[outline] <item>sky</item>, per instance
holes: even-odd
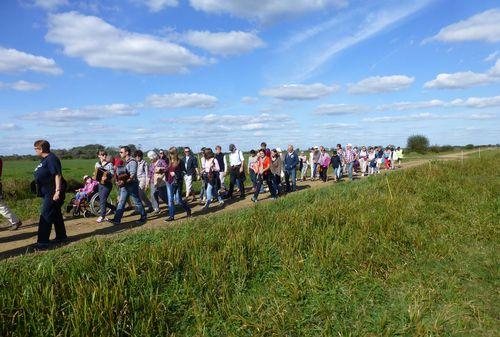
[[[499,1],[439,0],[270,0],[266,1],[238,0],[1,0],[0,7],[0,154],[31,154],[36,139],[48,139],[53,148],[66,148],[88,144],[115,146],[133,143],[144,149],[189,146],[195,149],[219,144],[226,148],[231,143],[244,150],[258,147],[263,140],[271,147],[286,147],[288,143],[304,149],[315,145],[332,146],[349,142],[358,145],[385,144],[405,145],[408,135],[424,134],[433,145],[500,144],[500,5]]]

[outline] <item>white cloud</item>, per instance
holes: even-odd
[[[270,124],[276,122],[287,122],[292,121],[288,115],[282,114],[273,115],[265,113],[258,115],[234,115],[228,114],[224,115],[212,114],[182,117],[178,118],[172,118],[164,120],[170,123],[189,124],[197,124],[201,123],[212,124],[217,122],[222,123],[229,125],[226,129],[231,130],[231,128],[241,124],[253,124],[257,123],[266,124]]]
[[[259,99],[257,97],[245,96],[246,97],[242,97],[241,102],[245,104],[253,104],[257,103]]]
[[[331,7],[343,7],[347,5],[347,0],[290,0],[286,1],[280,0],[269,0],[265,1],[247,0],[190,0],[191,6],[197,10],[213,13],[228,13],[238,17],[251,18],[256,18],[265,21],[279,17],[290,15],[299,15],[308,12],[324,10]]]
[[[348,87],[348,92],[354,94],[369,94],[387,92],[393,92],[402,90],[407,88],[414,82],[415,78],[402,75],[394,75],[392,76],[376,76],[367,78],[360,81],[355,84],[350,84]]]
[[[319,106],[315,109],[315,113],[321,115],[339,115],[354,114],[368,111],[368,107],[362,105],[346,104],[325,104]]]
[[[24,72],[29,70],[37,72],[46,73],[52,75],[58,75],[62,74],[62,70],[58,67],[53,59],[46,58],[41,56],[37,56],[13,49],[4,48],[0,46],[0,73],[11,73]]]
[[[484,60],[486,62],[494,61],[497,60],[497,59],[499,55],[499,51],[497,51],[499,50],[495,51],[489,54]]]
[[[59,8],[57,7],[65,6],[69,5],[69,4],[68,0],[34,0],[33,5],[40,7],[47,10],[53,10]]]
[[[500,9],[491,9],[473,16],[465,20],[463,20],[445,27],[436,35],[431,38],[424,41],[424,42],[435,40],[447,42],[479,41],[484,41],[492,43],[500,41]]]
[[[226,32],[193,31],[186,32],[188,33],[183,34],[181,40],[193,46],[201,48],[206,50],[213,54],[226,56],[229,55],[237,55],[247,53],[255,49],[260,48],[265,46],[265,43],[253,32],[234,31]]]
[[[262,89],[260,92],[261,95],[266,96],[272,97],[284,100],[312,100],[321,98],[330,95],[335,92],[339,90],[339,86],[335,84],[328,86],[324,84],[320,83],[315,83],[313,84],[288,84],[275,87]]]
[[[70,56],[83,58],[90,66],[124,70],[144,74],[166,74],[185,73],[193,66],[200,66],[206,64],[206,60],[192,53],[188,49],[155,36],[130,32],[119,29],[94,16],[86,16],[75,12],[49,15],[49,29],[45,39],[50,42],[62,45],[64,54]]]
[[[326,129],[340,129],[338,130],[353,129],[360,128],[360,125],[345,123],[324,123],[326,124],[322,124],[321,126]]]
[[[500,59],[496,61],[494,66],[484,73],[478,73],[470,71],[451,73],[444,73],[438,74],[434,80],[429,81],[424,84],[424,88],[435,89],[459,89],[490,84],[494,82],[500,81]]]
[[[376,109],[380,111],[391,110],[403,111],[410,110],[425,109],[439,107],[458,107],[481,108],[500,106],[500,96],[493,96],[491,97],[470,97],[465,100],[463,99],[455,99],[451,101],[444,101],[436,99],[431,100],[427,101],[409,102],[397,102],[390,104],[379,105]]]
[[[42,84],[24,81],[25,80],[22,80],[15,82],[10,85],[11,88],[18,91],[35,91],[40,90],[44,88],[44,85]]]
[[[16,124],[12,123],[1,123],[0,126],[0,130],[3,131],[11,131],[23,129],[21,127]]]
[[[205,94],[193,93],[173,93],[162,95],[154,94],[147,97],[145,104],[152,107],[157,108],[173,109],[174,108],[200,108],[204,109],[213,108],[217,104],[218,100],[216,97],[209,95]]]
[[[63,124],[78,121],[89,120],[106,119],[116,117],[131,116],[135,116],[137,113],[134,106],[123,104],[111,104],[105,105],[90,106],[80,109],[63,108],[47,111],[29,113],[21,116],[20,118],[24,120],[32,120],[48,124],[53,123],[59,123]]]
[[[178,0],[134,0],[134,2],[142,4],[148,7],[150,11],[155,13],[160,11],[167,7],[174,7],[178,6]]]
[[[434,114],[427,112],[415,114],[405,115],[400,115],[382,116],[365,118],[361,121],[366,122],[381,123],[404,122],[417,121],[440,120],[449,120],[453,119],[458,120],[486,120],[495,119],[497,116],[494,114],[478,114],[478,113],[467,115],[469,114],[452,114],[442,115]]]
[[[386,104],[378,106],[376,110],[397,110],[401,111],[406,110],[423,109],[443,106],[446,103],[440,100],[434,99],[429,101],[411,102],[398,102],[390,104]]]

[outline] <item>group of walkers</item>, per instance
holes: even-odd
[[[77,191],[76,201],[86,197],[96,185],[99,198],[99,215],[97,223],[110,222],[116,225],[120,224],[130,198],[133,202],[136,214],[140,216],[138,222],[144,224],[147,220],[147,213],[159,216],[161,200],[167,205],[168,211],[165,221],[169,222],[175,219],[176,205],[180,205],[189,218],[192,212],[188,202],[197,201],[192,182],[200,179],[201,187],[198,197],[205,211],[209,209],[213,200],[217,200],[219,208],[224,205],[224,200],[233,198],[236,190],[240,199],[245,199],[245,181],[248,172],[252,185],[252,201],[257,202],[260,194],[268,190],[272,199],[297,190],[297,172],[302,182],[308,178],[308,169],[311,180],[328,181],[328,169],[332,165],[334,181],[340,181],[345,173],[351,181],[355,174],[368,175],[378,173],[382,169],[394,169],[400,162],[403,156],[401,148],[392,146],[382,147],[353,147],[350,143],[344,148],[339,144],[329,153],[324,146],[313,146],[307,157],[304,151],[298,153],[291,144],[284,152],[279,148],[271,149],[263,142],[258,150],[251,150],[247,160],[244,155],[233,143],[228,146],[229,153],[223,153],[221,146],[216,146],[214,152],[211,147],[202,148],[198,157],[186,146],[181,159],[176,146],[165,150],[147,152],[147,162],[141,149],[133,152],[128,146],[121,147],[117,157],[110,156],[103,150],[98,151],[93,177],[84,176],[85,186]],[[61,162],[50,150],[50,144],[45,139],[34,142],[35,153],[42,158],[34,173],[33,190],[43,199],[38,231],[37,249],[46,249],[53,243],[61,243],[68,240],[61,210],[67,186],[62,174]],[[10,221],[12,230],[19,228],[21,222],[10,210],[1,197],[1,184],[0,187],[0,213]],[[119,190],[116,208],[108,200],[115,184]],[[56,239],[49,241],[52,223],[55,229]],[[110,211],[115,213],[113,219],[106,218]],[[224,181],[229,173],[229,187]],[[0,159],[0,179],[2,167]]]

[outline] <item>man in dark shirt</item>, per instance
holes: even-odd
[[[1,181],[3,164],[1,157],[0,159],[0,214],[6,218],[9,222],[11,226],[11,229],[14,230],[18,229],[21,225],[22,224],[18,217],[12,212],[3,199],[2,180]]]
[[[39,188],[39,196],[43,198],[41,212],[38,229],[38,236],[37,243],[35,247],[39,249],[44,249],[48,248],[50,241],[49,241],[52,224],[54,225],[56,236],[52,243],[63,243],[68,239],[63,218],[61,211],[61,207],[64,202],[65,193],[62,175],[62,167],[59,158],[54,154],[50,152],[50,145],[48,141],[44,140],[39,140],[34,143],[35,153],[42,158],[40,163],[36,168],[34,172],[35,181]]]
[[[191,194],[193,202],[195,199],[195,194],[192,188],[192,184],[195,179],[196,181],[196,176],[199,175],[198,165],[198,161],[196,157],[191,153],[191,149],[187,146],[184,150],[184,156],[181,160],[181,165],[184,176],[184,181],[186,185],[186,198],[188,198]]]

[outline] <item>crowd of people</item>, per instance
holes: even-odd
[[[346,176],[351,182],[355,175],[365,176],[379,173],[383,169],[396,169],[403,157],[402,148],[390,145],[384,148],[380,146],[359,147],[348,144],[344,147],[340,144],[329,151],[323,146],[313,146],[308,152],[298,151],[290,144],[285,152],[279,148],[271,149],[263,142],[258,150],[251,150],[248,157],[232,143],[228,146],[229,153],[223,153],[221,146],[215,146],[215,152],[209,147],[202,148],[199,154],[194,154],[189,147],[184,147],[182,157],[175,146],[165,150],[146,152],[147,161],[142,150],[133,151],[127,146],[120,147],[118,156],[112,157],[103,150],[98,151],[93,177],[84,176],[84,186],[76,191],[75,200],[79,202],[95,190],[99,197],[99,210],[98,223],[109,222],[119,226],[130,198],[141,223],[147,222],[147,214],[160,215],[160,202],[165,202],[168,211],[164,221],[170,222],[175,219],[176,205],[180,205],[189,218],[192,212],[190,205],[198,199],[204,210],[209,210],[213,201],[217,201],[218,207],[223,207],[225,199],[239,198],[244,199],[246,194],[245,183],[248,174],[251,182],[252,202],[258,202],[260,194],[268,192],[273,199],[297,190],[297,181],[316,180],[327,182],[330,165],[333,172],[332,176],[335,183],[340,181]],[[45,249],[54,243],[61,243],[68,240],[61,210],[67,188],[60,160],[50,150],[50,143],[44,139],[34,142],[35,153],[42,159],[34,172],[33,189],[42,200],[41,214],[39,219],[37,249]],[[21,222],[2,200],[0,183],[0,213],[10,221],[12,230],[21,227]],[[110,201],[110,193],[115,185],[118,190],[118,198],[116,207]],[[196,195],[192,184],[199,179],[201,183],[200,194]],[[52,224],[57,235],[53,241],[49,240]],[[109,213],[115,213],[112,219],[106,218]],[[227,187],[226,178],[229,174],[229,183]],[[0,159],[0,179],[2,167]]]

